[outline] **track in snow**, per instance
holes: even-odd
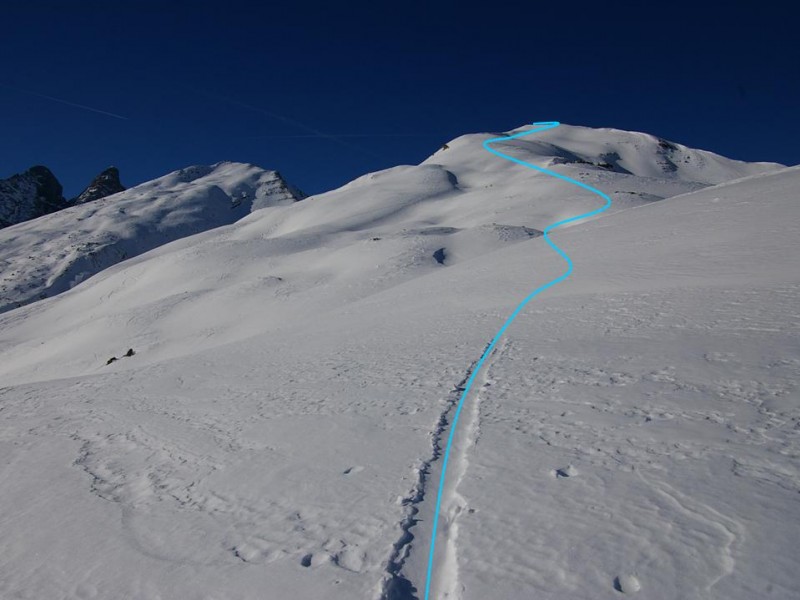
[[[551,224],[543,232],[544,240],[567,262],[568,268],[562,275],[535,289],[521,301],[488,345],[473,369],[457,404],[445,449],[434,514],[426,578],[424,600],[429,600],[434,563],[437,531],[443,503],[450,508],[456,505],[455,488],[447,495],[452,497],[444,498],[446,472],[460,415],[466,399],[470,392],[478,374],[506,331],[529,302],[543,291],[559,283],[569,277],[573,270],[573,263],[567,254],[551,241],[548,234],[555,229],[566,224],[602,213],[611,206],[611,198],[602,192],[586,184],[556,172],[524,161],[503,153],[489,146],[494,143],[508,141],[558,127],[560,122],[533,122],[534,129],[509,136],[494,138],[484,141],[483,145],[486,150],[502,158],[541,172],[580,187],[604,199],[606,203],[601,208]],[[445,559],[454,560],[454,552],[448,551]],[[444,585],[451,587],[453,581]],[[449,589],[442,592],[447,594]]]
[[[416,588],[402,573],[405,562],[411,552],[414,535],[411,531],[418,522],[419,505],[424,502],[428,480],[434,476],[431,472],[433,465],[442,455],[442,446],[450,418],[459,400],[459,396],[476,366],[474,362],[468,369],[463,379],[456,384],[446,400],[444,407],[431,434],[431,458],[420,463],[416,469],[417,479],[413,488],[403,499],[403,505],[409,507],[406,515],[400,524],[401,536],[395,544],[387,564],[386,571],[382,582],[379,600],[409,600],[416,599]]]

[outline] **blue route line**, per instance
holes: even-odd
[[[453,440],[462,408],[477,375],[488,357],[492,352],[503,335],[526,305],[540,293],[568,278],[573,270],[573,264],[568,255],[549,239],[548,233],[562,225],[599,214],[611,207],[611,198],[604,193],[584,183],[548,169],[527,162],[503,153],[490,147],[493,143],[511,140],[558,127],[561,123],[554,121],[533,123],[534,129],[508,136],[489,139],[483,142],[484,149],[502,158],[541,172],[580,187],[599,196],[605,200],[605,205],[596,210],[553,223],[544,229],[543,236],[546,242],[567,262],[568,268],[562,275],[537,288],[522,300],[511,314],[486,348],[473,370],[464,388],[455,412],[444,454],[431,535],[430,548],[427,570],[424,600],[429,600],[438,525],[446,472]]]

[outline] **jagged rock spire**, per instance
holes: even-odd
[[[96,200],[125,190],[126,188],[120,183],[119,172],[116,167],[111,166],[100,173],[78,197],[74,199],[74,203],[79,204]]]

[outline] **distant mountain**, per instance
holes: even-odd
[[[87,188],[71,202],[75,204],[81,204],[100,199],[127,189],[121,184],[118,168],[112,166],[106,169],[93,179]]]
[[[115,167],[109,167],[99,174],[79,196],[70,200],[64,199],[62,185],[50,170],[43,166],[35,166],[22,173],[13,175],[9,178],[0,180],[0,229],[59,211],[74,205],[93,201],[126,190],[120,181],[119,170]]]
[[[9,178],[0,180],[0,228],[12,225],[58,211],[70,205],[64,198],[62,186],[50,170],[43,166],[35,166],[22,173],[13,175]]]
[[[232,223],[260,208],[295,203],[306,195],[286,182],[278,172],[265,170],[249,164],[224,162],[209,166],[188,167],[120,192],[111,199],[98,196],[119,184],[116,169],[106,169],[79,198],[95,195],[100,199],[72,204],[56,213],[0,230],[0,312],[68,290],[83,280],[119,262],[180,238]]]

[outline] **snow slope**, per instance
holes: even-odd
[[[556,236],[577,265],[574,276],[530,307],[480,378],[484,385],[467,413],[451,473],[455,477],[445,501],[447,540],[437,562],[432,598],[610,598],[639,589],[646,598],[794,598],[800,593],[794,540],[798,534],[800,479],[800,393],[800,334],[798,256],[800,167],[769,175],[753,177],[615,215]],[[428,556],[420,552],[406,566],[409,579],[420,582]],[[558,272],[555,259],[542,262],[542,282]],[[522,268],[502,274],[513,282],[524,277]],[[424,519],[433,508],[425,502],[420,516]]]
[[[251,165],[226,162],[209,167],[198,166],[182,169],[125,191],[88,202],[77,200],[81,204],[0,231],[0,312],[68,290],[87,278],[119,262],[176,239],[231,223],[257,209],[295,202],[303,197],[301,193],[285,183],[277,172],[264,170]],[[98,191],[91,185],[80,198]]]
[[[241,219],[233,226],[177,242],[102,273],[88,286],[80,286],[58,303],[33,306],[15,317],[22,329],[6,327],[4,339],[22,342],[9,358],[0,347],[0,375],[11,376],[19,364],[54,378],[92,372],[109,357],[136,344],[151,361],[221,344],[268,330],[290,318],[372,294],[419,276],[539,235],[543,225],[595,208],[595,198],[546,176],[487,156],[481,145],[487,134],[460,137],[418,166],[400,166],[364,176],[336,190],[296,204],[280,186],[275,201],[255,203],[285,204]],[[68,212],[10,229],[4,241],[8,276],[20,294],[45,289],[51,296],[74,285],[87,275],[162,243],[223,222],[232,216],[229,198],[240,194],[242,176],[273,177],[254,167],[224,164],[212,171],[180,171],[91,205],[98,214]],[[660,177],[636,154],[662,156],[664,142],[643,134],[564,126],[537,139],[522,138],[499,146],[530,162],[560,168],[564,173],[608,191],[614,199],[613,212],[700,188],[723,177],[730,179],[781,168],[776,164],[735,162],[706,152],[685,150],[692,166],[664,169]],[[588,164],[609,159],[610,153],[620,157],[620,172]],[[89,222],[85,231],[69,231],[64,220],[78,218]],[[584,162],[565,161],[562,156],[581,157]],[[707,173],[695,165],[711,164]],[[33,330],[48,332],[39,340]]]
[[[0,516],[5,551],[0,566],[0,596],[71,598],[357,598],[408,600],[422,589],[442,436],[469,367],[521,297],[562,272],[564,263],[535,235],[549,223],[595,206],[596,198],[509,165],[479,149],[483,135],[458,139],[418,167],[400,167],[361,178],[343,188],[296,204],[255,212],[232,225],[179,240],[105,270],[66,293],[0,315]],[[703,177],[666,170],[620,151],[618,170],[571,162],[519,141],[517,151],[607,191],[624,210],[552,234],[575,261],[574,275],[530,304],[480,377],[484,385],[465,411],[451,472],[434,586],[435,598],[614,598],[634,592],[645,598],[795,598],[800,592],[794,543],[800,531],[798,452],[798,254],[800,169],[730,163]],[[558,146],[590,162],[599,156],[585,149],[591,130],[567,128]],[[641,142],[658,157],[658,141],[636,133],[600,132]],[[106,367],[105,359],[130,347],[138,353]],[[708,187],[722,171],[734,182]]]

